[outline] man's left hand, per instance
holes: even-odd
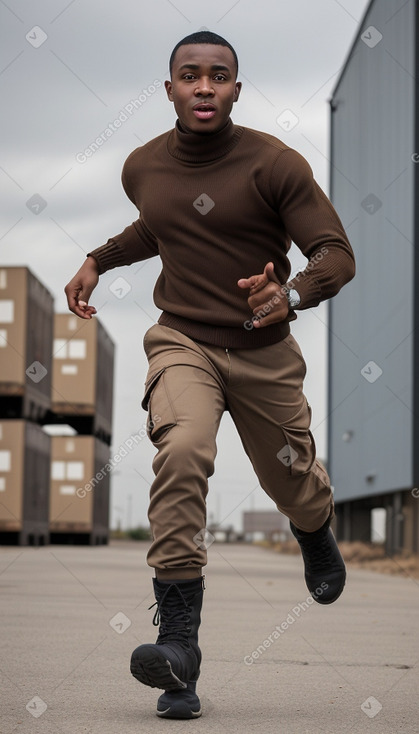
[[[274,265],[270,261],[265,267],[263,273],[239,280],[237,285],[241,288],[249,288],[249,292],[248,303],[254,315],[253,322],[255,328],[260,328],[275,323],[283,321],[288,315],[289,311],[289,305],[285,294],[284,287],[280,285],[274,273]]]

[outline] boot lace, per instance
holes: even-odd
[[[335,555],[328,536],[328,530],[319,537],[315,541],[311,540],[307,542],[305,538],[301,545],[304,553],[306,563],[310,572],[314,574],[323,570],[325,566],[331,569],[335,566]]]
[[[153,626],[160,626],[157,643],[165,642],[172,639],[179,642],[179,637],[183,637],[187,641],[191,628],[188,624],[190,621],[191,607],[176,584],[170,584],[164,592],[159,600],[150,606],[149,609],[157,606],[153,619]]]

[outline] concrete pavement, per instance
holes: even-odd
[[[151,571],[145,563],[147,543],[114,543],[107,547],[0,548],[1,734],[120,734],[196,731],[202,734],[211,732],[280,734],[386,734],[418,732],[419,581],[407,578],[392,577],[361,570],[350,570],[346,591],[337,603],[323,607],[310,600],[302,577],[302,559],[247,545],[212,544],[209,551],[200,642],[204,660],[198,689],[204,709],[201,719],[184,722],[157,719],[154,706],[160,691],[142,686],[129,674],[130,651],[140,643],[155,641],[156,630],[152,625]]]

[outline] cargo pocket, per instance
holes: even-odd
[[[306,473],[310,471],[315,461],[316,455],[316,449],[313,436],[309,428],[311,420],[311,408],[306,400],[301,410],[289,423],[281,425],[281,429],[285,438],[286,444],[276,456],[288,467],[291,475],[294,476]]]
[[[148,379],[145,386],[145,393],[141,405],[148,412],[147,427],[147,434],[152,442],[157,443],[173,427],[177,424],[176,414],[167,388],[167,381],[166,368],[162,368]]]
[[[300,363],[303,368],[303,375],[305,378],[307,371],[307,366],[304,358],[300,348],[297,342],[291,333],[281,341],[281,342],[289,348]]]

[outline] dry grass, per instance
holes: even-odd
[[[384,548],[381,544],[367,543],[357,541],[355,542],[340,542],[339,547],[345,562],[352,567],[365,569],[387,574],[419,578],[419,555],[407,552],[403,552],[392,557],[386,555]],[[258,544],[264,547],[270,548],[278,552],[288,554],[297,554],[300,552],[298,544],[295,540],[290,540],[282,542],[272,543],[268,541],[263,541]]]

